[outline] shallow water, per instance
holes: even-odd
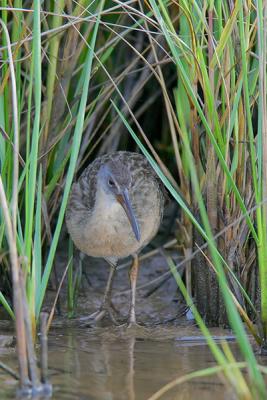
[[[56,317],[53,321],[53,326],[49,333],[49,377],[54,389],[53,400],[148,400],[150,396],[167,383],[190,372],[209,367],[216,364],[199,330],[184,318],[185,307],[177,290],[177,286],[173,279],[168,279],[158,286],[158,281],[169,269],[164,257],[159,254],[151,259],[142,261],[138,278],[138,285],[142,287],[137,292],[136,314],[138,322],[146,326],[137,330],[111,327],[87,328],[81,326],[84,322],[83,317],[97,310],[101,303],[109,269],[103,260],[86,260],[83,266],[87,276],[83,279],[76,314],[79,318],[68,320],[66,313],[63,287],[62,318]],[[163,400],[232,400],[231,393],[217,376],[185,382],[160,398]],[[124,323],[127,319],[130,299],[128,269],[120,267],[115,276],[112,301],[119,314],[119,322]],[[14,399],[16,382],[0,370],[0,400]],[[17,365],[15,351],[12,347],[2,349],[0,344],[0,360],[15,369]],[[229,330],[211,329],[211,333],[218,341],[223,338],[228,340],[236,356],[236,345]],[[49,311],[55,296],[54,292],[47,292],[46,306]],[[0,317],[0,334],[10,334],[9,325],[4,325]],[[66,266],[65,259],[59,265]]]
[[[60,400],[93,399],[106,400],[145,400],[167,383],[175,378],[199,369],[215,365],[213,358],[198,330],[192,327],[174,327],[166,328],[156,327],[149,329],[140,328],[136,331],[128,331],[124,329],[105,328],[91,329],[70,327],[66,329],[53,329],[49,335],[49,369],[50,381],[53,385],[54,390],[53,399]],[[217,377],[212,377],[190,381],[177,387],[160,398],[166,400],[213,399],[220,400],[232,398],[227,388]],[[13,399],[16,386],[15,382],[6,374],[0,370],[0,400]],[[16,369],[16,356],[13,348],[6,348],[1,350],[1,361]],[[212,334],[219,340],[225,334],[235,353],[235,344],[232,337],[225,331],[213,330]]]

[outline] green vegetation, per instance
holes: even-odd
[[[95,154],[123,148],[135,149],[135,142],[148,159],[182,210],[178,239],[185,256],[198,251],[198,258],[186,257],[186,287],[177,272],[172,260],[168,260],[177,283],[209,344],[218,366],[206,373],[222,371],[239,398],[266,398],[266,390],[262,375],[265,371],[258,365],[245,328],[253,335],[260,348],[266,350],[267,324],[267,100],[266,4],[262,1],[244,2],[167,0],[90,2],[86,0],[46,2],[14,0],[13,7],[5,0],[1,4],[2,47],[1,52],[2,61],[0,91],[0,188],[1,200],[0,229],[1,267],[0,302],[13,319],[16,306],[15,298],[12,306],[9,280],[11,263],[13,267],[13,285],[19,270],[23,271],[33,334],[35,332],[55,258],[64,219],[64,214],[72,181]],[[227,345],[219,346],[213,342],[205,324],[221,324],[230,323],[237,338],[245,363],[236,363]],[[71,259],[67,275],[69,315],[73,315],[80,276],[74,276]],[[248,372],[248,377],[243,376],[243,369]],[[196,307],[192,307],[192,296]]]

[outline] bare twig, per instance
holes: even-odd
[[[71,257],[65,269],[58,287],[57,291],[53,304],[49,317],[47,324],[47,331],[49,330],[54,314],[56,305],[61,288],[66,275],[68,269],[72,261],[72,257]]]

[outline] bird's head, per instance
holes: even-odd
[[[109,161],[101,166],[98,174],[99,182],[106,194],[113,197],[123,208],[130,223],[135,236],[139,242],[141,237],[139,225],[133,210],[129,195],[129,190],[131,186],[132,182],[132,177],[130,171],[125,167],[123,163],[118,160],[114,161]]]

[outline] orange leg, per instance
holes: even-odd
[[[130,274],[131,294],[131,301],[129,315],[128,324],[131,325],[136,325],[135,305],[136,299],[136,284],[138,273],[139,265],[138,256],[134,254],[134,258],[133,263],[131,267]]]

